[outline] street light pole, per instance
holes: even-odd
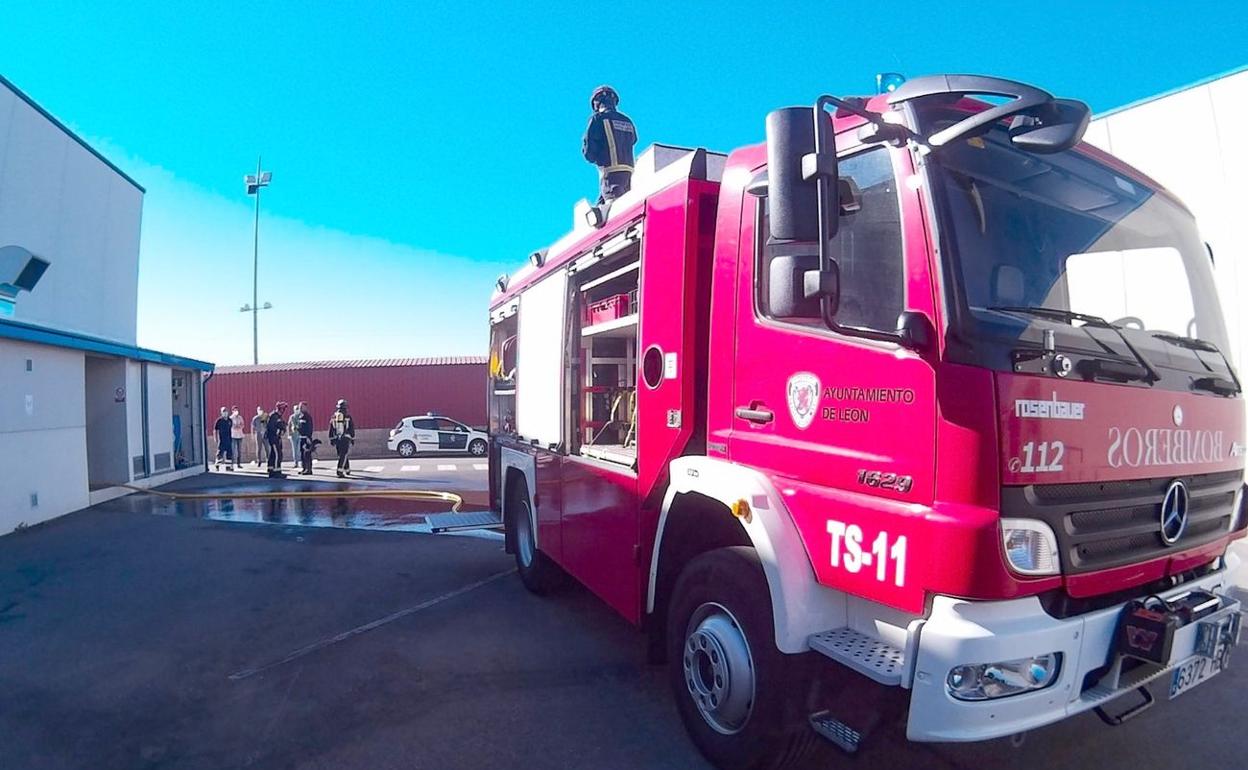
[[[255,196],[255,209],[253,243],[253,302],[241,308],[242,312],[253,312],[253,363],[258,365],[258,314],[261,309],[270,309],[272,305],[266,302],[262,308],[258,301],[258,236],[260,209],[260,193],[262,188],[269,185],[271,178],[271,172],[262,171],[261,156],[258,156],[255,176],[245,175],[245,181],[247,193]]]
[[[258,236],[261,194],[259,185],[257,186],[255,196],[255,210],[253,236],[253,347],[253,364],[258,365],[258,313],[259,309],[258,296]],[[261,173],[261,159],[258,155],[257,166],[257,179]]]

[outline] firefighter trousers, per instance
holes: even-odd
[[[620,171],[600,172],[600,197],[598,201],[598,206],[622,196],[631,189],[632,170],[622,170]]]

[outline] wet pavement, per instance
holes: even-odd
[[[192,500],[175,500],[140,493],[116,500],[113,509],[149,514],[211,520],[225,522],[408,532],[421,532],[426,514],[450,512],[450,504],[441,501],[397,500],[382,498],[348,498],[342,497],[308,498]]]
[[[0,539],[0,768],[361,768],[594,768],[706,768],[684,734],[667,691],[665,669],[645,665],[643,637],[584,590],[570,586],[543,600],[524,591],[498,541],[392,532],[415,511],[353,502],[343,511],[287,505],[265,520],[265,506],[212,513],[213,504],[160,511],[154,498],[136,494]],[[1248,750],[1248,735],[1238,726],[1248,674],[1248,650],[1240,649],[1241,662],[1173,703],[1164,702],[1122,728],[1108,729],[1090,714],[1032,732],[1018,749],[1005,740],[965,746],[904,744],[899,729],[884,730],[852,764],[855,768],[1095,768],[1099,770],[1239,766]],[[377,530],[302,525],[301,516],[317,521],[388,518],[400,524]],[[213,480],[236,491],[251,481]]]
[[[137,493],[109,502],[109,509],[139,513],[240,523],[414,532],[421,531],[426,514],[451,512],[451,502],[385,497],[386,492],[397,491],[403,493],[419,490],[454,493],[462,499],[461,512],[488,510],[484,471],[462,473],[452,480],[443,477],[415,476],[398,477],[356,476],[343,480],[321,471],[311,478],[294,475],[272,480],[263,474],[246,469],[240,472],[210,473],[178,481],[160,488],[160,492],[197,496],[178,499],[150,493]],[[333,495],[336,491],[377,492],[377,497],[342,497]],[[275,492],[315,493],[317,497],[271,498]],[[196,499],[211,494],[223,494],[221,499]],[[253,499],[233,499],[239,495],[258,495]]]

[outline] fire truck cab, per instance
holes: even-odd
[[[584,201],[575,210],[572,231],[498,284],[490,309],[490,488],[524,585],[541,594],[570,575],[648,633],[654,658],[666,659],[683,723],[702,752],[720,767],[780,767],[828,744],[852,753],[880,725],[899,718],[913,741],[973,741],[1015,734],[1091,710],[1118,724],[1154,702],[1147,685],[1162,680],[1174,698],[1222,670],[1239,634],[1238,603],[1230,595],[1228,542],[1244,535],[1244,406],[1228,349],[1208,258],[1190,213],[1163,187],[1080,139],[1089,119],[1086,106],[1016,82],[972,76],[932,76],[871,99],[820,98],[814,107],[779,109],[767,117],[767,141],[728,154],[655,145],[640,157],[631,190],[598,226]]]

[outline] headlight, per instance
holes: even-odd
[[[1057,681],[1062,655],[1059,651],[1043,655],[1001,662],[982,664],[965,664],[954,668],[949,672],[946,683],[950,695],[957,699],[967,701],[980,701],[1000,698],[1045,688]]]
[[[1054,532],[1049,525],[1041,521],[1026,519],[1001,519],[1001,528],[1005,552],[1011,568],[1016,572],[1025,575],[1057,575],[1060,570],[1057,542]]]
[[[1232,521],[1230,529],[1232,532],[1244,526],[1245,507],[1244,506],[1244,484],[1236,492],[1233,502],[1232,511]]]

